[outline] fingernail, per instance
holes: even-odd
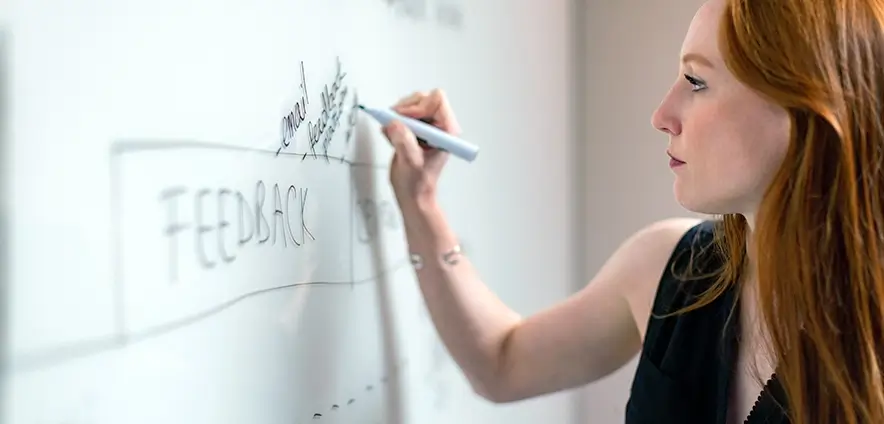
[[[399,135],[400,130],[396,124],[395,122],[390,123],[384,127],[384,132],[387,136],[391,138],[395,137]]]
[[[393,130],[396,135],[402,137],[405,133],[405,126],[397,122],[393,126]]]

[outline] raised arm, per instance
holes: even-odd
[[[416,271],[422,293],[434,324],[443,342],[477,393],[494,402],[509,402],[578,386],[607,375],[626,363],[640,348],[644,328],[662,271],[677,241],[698,220],[680,219],[661,221],[639,231],[622,244],[583,290],[559,304],[527,318],[520,317],[489,290],[464,254],[447,263],[442,257],[459,243],[435,200],[435,182],[446,158],[444,152],[422,149],[404,125],[393,123],[384,130],[395,147],[391,178],[403,216],[409,250],[422,258],[422,264]],[[456,123],[441,92],[426,94],[417,93],[395,107],[401,113],[420,118],[429,118],[444,130],[456,132]]]

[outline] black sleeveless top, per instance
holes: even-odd
[[[693,311],[663,318],[662,316],[691,304],[713,282],[712,278],[684,280],[680,278],[691,265],[691,275],[705,275],[718,270],[722,262],[712,245],[714,222],[706,221],[688,230],[676,246],[663,274],[658,288],[626,409],[626,424],[725,424],[727,420],[728,397],[736,361],[739,312],[735,290],[728,290],[712,303]],[[785,396],[776,378],[772,376],[757,400],[744,424],[787,424]]]

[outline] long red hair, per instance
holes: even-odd
[[[740,81],[790,111],[792,130],[790,145],[784,161],[766,193],[756,219],[751,246],[757,267],[759,304],[778,377],[787,394],[792,422],[815,424],[884,423],[884,196],[884,0],[727,0],[719,40],[726,65]],[[717,281],[690,309],[707,304],[726,290],[737,285],[747,259],[748,224],[741,215],[726,215],[717,230],[717,248],[727,259]]]

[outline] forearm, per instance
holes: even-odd
[[[500,373],[506,340],[520,320],[519,316],[499,300],[482,281],[470,262],[466,253],[454,257],[456,263],[446,263],[442,256],[458,244],[457,238],[449,226],[440,208],[433,203],[403,207],[407,241],[410,252],[419,256],[422,263],[416,271],[422,293],[432,319],[443,342],[455,360],[470,380],[483,395],[493,397],[502,379]]]

